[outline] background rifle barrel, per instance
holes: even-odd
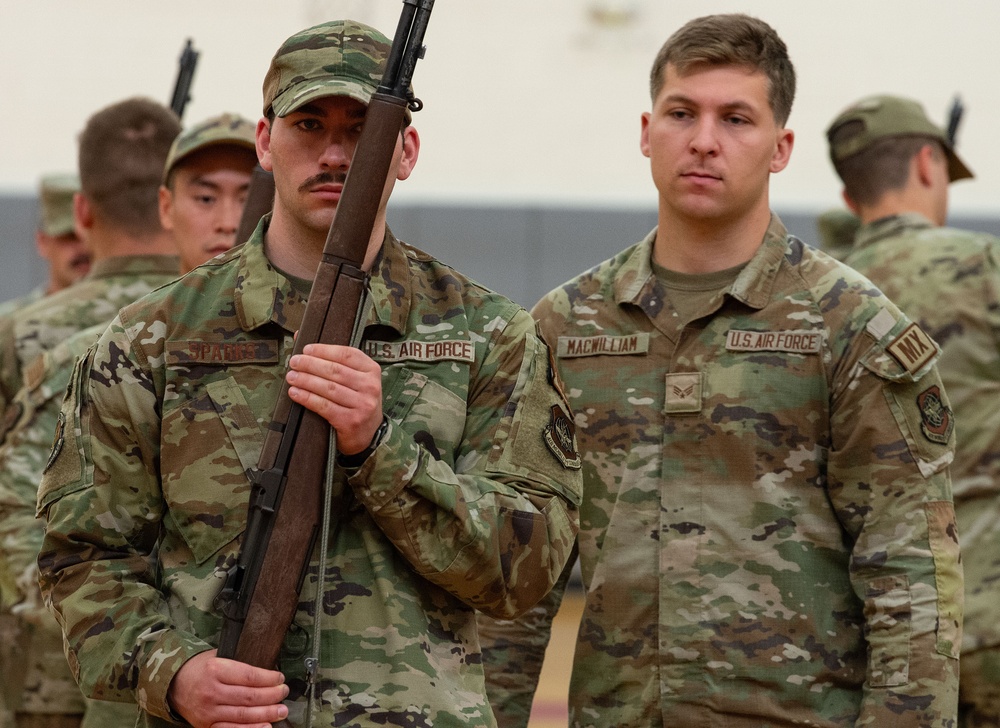
[[[193,48],[191,39],[188,38],[180,56],[178,72],[169,106],[179,118],[183,118],[184,111],[191,97],[190,91],[199,56],[199,52]]]

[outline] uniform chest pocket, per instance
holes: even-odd
[[[197,564],[202,564],[224,546],[236,540],[245,528],[250,489],[247,471],[255,466],[263,440],[262,431],[242,392],[233,380],[214,381],[206,386],[205,393],[164,415],[161,447],[163,462],[171,464],[170,472],[162,473],[164,497],[169,507],[169,517],[191,551]]]

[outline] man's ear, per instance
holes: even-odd
[[[159,215],[161,226],[165,231],[173,231],[172,211],[173,209],[173,192],[164,185],[160,185],[158,192],[158,197]]]
[[[86,240],[86,234],[94,225],[93,210],[90,201],[80,192],[74,194],[73,201],[74,227],[78,236]]]
[[[255,141],[257,156],[261,167],[266,171],[273,172],[270,156],[270,134],[271,122],[266,118],[261,118],[257,124],[255,136]]]
[[[794,132],[786,128],[782,128],[778,130],[775,150],[770,163],[769,169],[771,173],[776,173],[781,171],[786,167],[789,162],[794,144]]]
[[[405,180],[410,176],[417,161],[419,155],[420,141],[419,136],[416,130],[413,126],[405,126],[402,131],[402,154],[396,176],[398,180]]]
[[[859,216],[859,207],[855,201],[849,195],[845,187],[844,189],[841,190],[841,195],[842,199],[849,210],[854,214]]]
[[[915,173],[917,179],[923,187],[928,187],[933,184],[934,178],[935,148],[930,144],[926,144],[922,146],[914,157],[912,162],[911,173]]]

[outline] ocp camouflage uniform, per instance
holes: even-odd
[[[59,627],[50,617],[43,618],[30,608],[39,601],[31,567],[41,542],[41,525],[34,520],[34,493],[38,480],[30,481],[38,471],[37,458],[47,457],[52,440],[51,418],[43,418],[30,434],[29,452],[12,457],[8,454],[0,456],[0,540],[5,561],[17,585],[13,598],[19,647],[15,653],[5,657],[0,673],[18,677],[6,682],[5,699],[23,714],[86,714],[85,726],[111,725],[126,718],[127,707],[89,702],[86,706],[65,659]],[[110,322],[119,308],[177,277],[178,259],[172,256],[125,256],[105,259],[94,264],[88,276],[76,284],[44,298],[20,311],[16,317],[0,320],[0,368],[5,371],[2,399],[8,404],[0,429],[0,443],[6,445],[7,435],[18,421],[27,420],[39,390],[18,395],[25,383],[26,372],[34,365],[39,376],[43,369],[41,355],[65,343],[75,333],[87,327]],[[45,390],[47,396],[62,397],[54,390]]]
[[[5,301],[0,304],[0,317],[7,317],[17,312],[21,309],[43,298],[45,294],[45,285],[39,285],[24,295],[16,298]]]
[[[0,409],[4,410],[24,384],[23,371],[36,357],[82,329],[111,320],[121,307],[134,301],[156,287],[176,278],[179,264],[175,256],[117,256],[95,262],[87,276],[72,286],[44,298],[19,312],[17,316],[0,320]]]
[[[387,234],[371,283],[373,307],[367,318],[365,349],[382,366],[384,408],[390,427],[374,452],[357,470],[335,472],[335,526],[327,551],[315,725],[493,726],[494,720],[486,700],[473,606],[499,616],[520,614],[553,585],[573,546],[581,477],[568,440],[565,452],[548,444],[557,427],[571,428],[565,403],[551,383],[548,354],[527,312]],[[49,524],[39,562],[43,593],[67,630],[73,667],[88,695],[139,702],[147,725],[169,725],[168,684],[185,661],[216,644],[221,620],[212,603],[238,554],[251,485],[245,473],[255,465],[305,303],[290,281],[268,264],[262,251],[264,222],[247,243],[124,310],[75,374],[64,411],[66,440],[43,480],[38,503]],[[305,638],[313,632],[318,550],[301,591],[295,622],[302,630],[289,630],[280,665],[290,689],[290,721],[300,726],[306,707]],[[157,569],[147,560],[157,550]]]
[[[870,279],[942,347],[939,369],[956,417],[956,455],[951,470],[965,574],[965,615],[959,702],[978,705],[984,725],[996,725],[1000,717],[1000,240],[992,236],[936,226],[919,214],[908,213],[868,223],[860,230],[847,263]]]
[[[578,546],[586,599],[570,688],[571,726],[879,726],[955,726],[962,610],[962,580],[947,464],[952,460],[951,419],[936,370],[934,345],[864,278],[790,236],[774,217],[762,245],[731,286],[690,322],[679,319],[650,263],[656,233],[545,296],[533,312],[554,352],[574,411],[584,465],[584,493]],[[484,622],[481,634],[492,702],[501,726],[524,725],[547,629],[560,595],[555,592],[523,622]]]

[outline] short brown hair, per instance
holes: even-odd
[[[718,66],[727,65],[745,66],[764,73],[769,83],[769,103],[777,123],[783,126],[789,117],[795,93],[796,77],[785,44],[773,28],[763,21],[747,15],[737,13],[710,15],[691,20],[670,36],[658,52],[650,73],[650,92],[654,103],[663,86],[666,66],[671,63],[681,74],[698,65]]]
[[[111,105],[93,114],[88,120],[79,138],[79,171],[82,193],[109,223],[132,235],[143,236],[159,232],[158,190],[170,146],[181,130],[180,122],[173,112],[161,104],[147,98],[131,98]]]
[[[931,145],[935,154],[944,157],[944,151],[939,141],[929,136],[911,135],[881,138],[855,154],[834,162],[835,170],[842,181],[847,196],[856,203],[867,206],[876,204],[886,193],[903,188],[907,183],[911,161],[924,146]],[[836,143],[857,133],[853,125],[864,123],[849,121],[830,132],[830,143]]]

